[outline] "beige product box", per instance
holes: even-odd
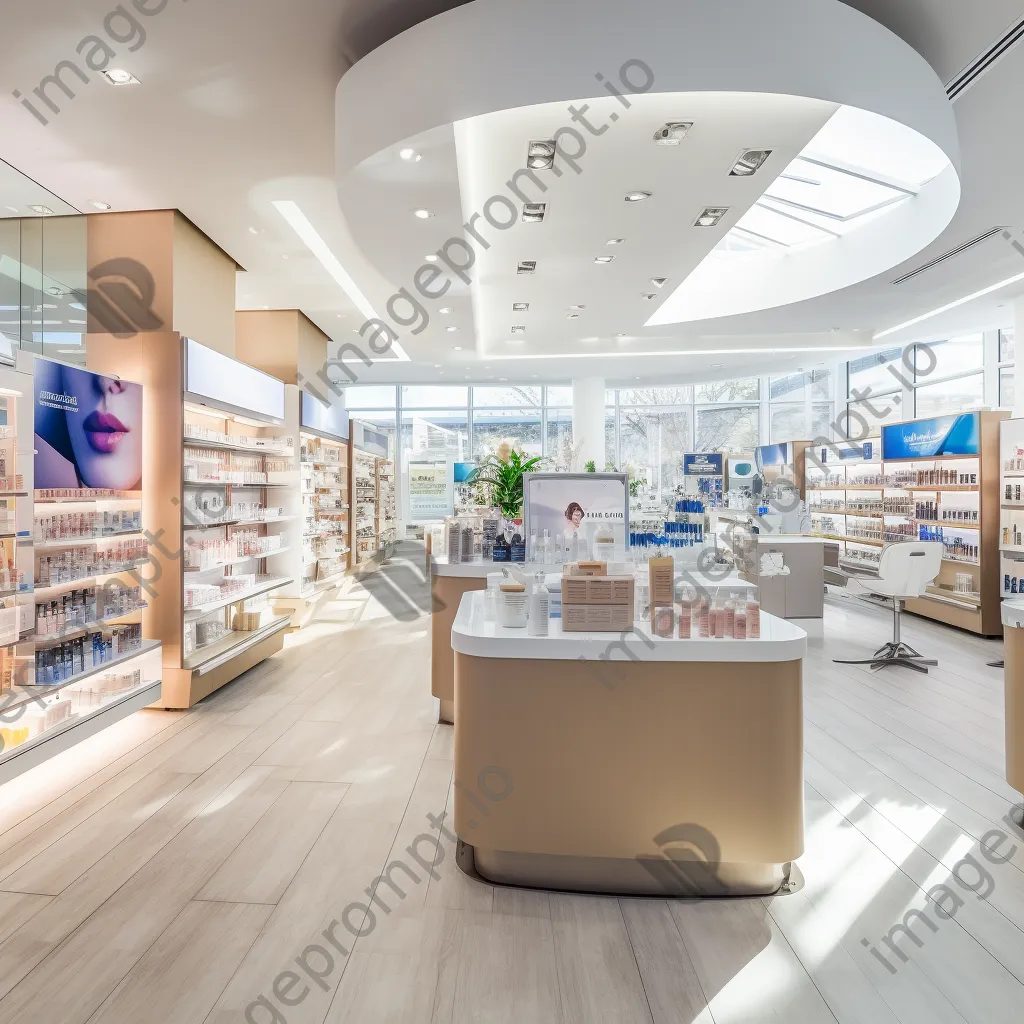
[[[672,608],[674,604],[674,562],[672,557],[666,558],[653,558],[649,560],[649,574],[651,630],[655,634],[656,618],[655,614],[657,609],[667,607]]]
[[[633,627],[634,611],[632,602],[625,604],[566,604],[562,603],[562,632],[580,631],[609,632],[625,632]]]
[[[561,588],[563,605],[611,605],[628,604],[632,609],[634,602],[634,578],[630,576],[569,576],[562,579]]]
[[[608,567],[607,562],[601,561],[583,561],[581,562],[568,562],[563,565],[563,576],[608,576]]]

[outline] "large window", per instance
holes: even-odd
[[[758,422],[760,409],[758,405],[698,408],[696,412],[696,451],[710,451],[737,452],[750,451],[759,444]]]
[[[916,387],[916,417],[927,417],[965,410],[978,408],[984,405],[984,383],[983,374],[977,373],[931,384]]]
[[[691,408],[659,409],[640,406],[620,407],[620,468],[632,468],[635,476],[661,492],[672,491],[681,480],[681,454],[692,450]]]

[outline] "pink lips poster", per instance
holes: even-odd
[[[142,485],[142,385],[37,357],[34,362],[34,431],[35,435],[34,488],[38,490],[51,488],[140,490]]]

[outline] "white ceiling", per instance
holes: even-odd
[[[443,0],[292,0],[285,15],[273,0],[223,0],[207,5],[170,0],[165,10],[145,22],[147,41],[132,54],[120,45],[115,63],[133,72],[141,85],[116,89],[97,76],[44,128],[10,94],[30,91],[60,60],[74,56],[78,40],[101,29],[110,0],[4,0],[0,41],[0,156],[77,210],[91,211],[93,199],[108,201],[115,210],[178,207],[247,269],[239,278],[239,307],[301,308],[328,334],[347,341],[364,318],[271,206],[274,199],[296,201],[359,286],[376,304],[402,283],[376,269],[382,263],[361,251],[339,207],[334,179],[334,94],[338,81],[352,63],[403,29],[454,5]],[[1017,128],[1019,96],[1024,95],[1023,46],[1013,52],[954,104],[961,147],[963,196],[959,211],[941,237],[902,267],[838,293],[773,310],[715,320],[713,334],[681,326],[678,338],[705,337],[711,350],[725,338],[738,338],[759,353],[704,360],[696,367],[654,358],[627,361],[645,379],[673,372],[710,378],[793,366],[789,353],[771,354],[776,347],[821,347],[822,360],[864,338],[848,332],[881,330],[1024,269],[1024,259],[999,236],[901,286],[889,283],[900,274],[997,224],[1024,225],[1024,196],[1018,185],[1024,142]],[[884,23],[920,51],[944,81],[956,74],[1020,15],[1019,0],[859,0],[851,5]],[[421,361],[379,366],[375,379],[402,380],[516,378],[563,379],[582,372],[626,380],[621,358],[490,362],[451,351],[452,335],[442,331],[441,340],[422,352],[407,346]],[[939,335],[966,316],[986,325],[1008,321],[1008,297],[1024,289],[1019,285],[884,342]],[[413,244],[406,266],[414,268],[427,249]],[[472,323],[462,320],[462,337],[472,335]],[[450,133],[436,145],[455,145]],[[0,212],[6,203],[0,174]]]

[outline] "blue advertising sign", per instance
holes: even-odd
[[[881,436],[883,461],[956,455],[978,455],[980,451],[980,415],[975,412],[950,415],[898,424],[883,426]]]
[[[827,462],[828,454],[831,449],[841,461],[862,459],[866,461],[871,461],[873,457],[873,441],[866,441],[859,445],[838,445],[821,448],[819,460],[823,463]]]
[[[691,453],[683,455],[683,468],[684,476],[723,476],[723,455],[713,453]]]
[[[790,443],[761,446],[755,449],[755,462],[759,470],[772,466],[784,466],[792,463]]]

